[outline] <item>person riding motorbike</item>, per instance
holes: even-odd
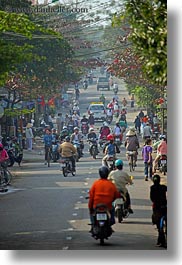
[[[118,91],[118,86],[117,82],[114,82],[113,86],[113,90],[116,94]]]
[[[73,110],[73,115],[74,113],[80,115],[80,110],[78,105],[76,104],[78,103],[74,103]]]
[[[72,114],[72,119],[74,123],[74,126],[79,127],[80,123],[80,118],[78,114],[77,115],[77,111],[74,111],[73,116]]]
[[[102,94],[99,99],[105,106],[105,101],[106,99],[103,93]]]
[[[88,142],[92,140],[93,142],[93,139],[97,145],[97,139],[98,140],[97,136],[93,128],[91,128],[90,127],[89,132],[87,136],[87,140]],[[89,152],[92,153],[92,149],[91,151],[92,145],[91,147],[90,145]],[[98,144],[97,147],[97,151],[99,154],[98,146]]]
[[[114,207],[113,209],[112,203],[115,199],[120,198],[120,194],[116,188],[116,187],[111,181],[107,180],[108,174],[109,176],[109,171],[107,167],[106,166],[102,166],[99,170],[100,179],[96,180],[91,187],[89,191],[89,199],[88,206],[90,214],[90,218],[92,227],[90,232],[92,232],[93,227],[94,223],[94,219],[93,216],[94,210],[98,204],[105,204],[109,210],[111,214],[111,225],[115,224],[114,211]]]
[[[88,88],[88,81],[85,79],[83,82],[83,88],[86,89]]]
[[[69,136],[69,131],[67,127],[68,126],[63,126],[63,129],[60,134],[60,138],[59,136],[61,142],[63,142],[66,136]]]
[[[137,160],[138,150],[140,146],[139,143],[139,141],[136,134],[135,128],[130,128],[128,132],[126,134],[125,144],[126,150],[126,154],[128,161],[129,159],[129,157],[127,153],[129,151],[133,151],[134,153],[134,164],[133,164],[135,168],[138,165],[136,164]]]
[[[116,122],[115,126],[114,127],[113,132],[114,138],[119,137],[122,144],[123,134],[122,130],[119,124],[119,122]]]
[[[4,177],[6,182],[7,178],[7,174],[5,169],[7,168],[8,164],[6,162],[8,161],[9,157],[7,152],[4,148],[3,144],[1,142],[0,145],[0,164],[4,170]]]
[[[83,119],[82,117],[81,122],[82,125],[85,124],[87,129],[87,133],[89,128],[88,123],[89,122],[88,119],[86,117],[86,115],[83,115]],[[82,132],[83,132],[83,131],[82,130]]]
[[[99,132],[100,136],[99,138],[102,139],[107,137],[110,133],[110,129],[107,123],[108,122],[103,122],[103,126],[101,127]]]
[[[115,165],[116,169],[110,172],[108,178],[108,180],[112,181],[116,186],[117,190],[123,195],[126,201],[127,208],[129,213],[133,213],[133,211],[131,208],[131,201],[129,193],[127,188],[126,187],[127,184],[133,184],[132,178],[124,171],[123,170],[123,161],[120,159],[119,159],[115,161]]]
[[[46,129],[45,134],[43,139],[45,150],[45,166],[47,163],[48,154],[49,148],[50,148],[52,152],[52,141],[53,139],[51,131],[52,130]]]
[[[74,133],[71,135],[70,139],[72,144],[74,141],[78,141],[79,145],[80,143],[80,149],[82,157],[84,155],[83,153],[84,145],[83,140],[83,136],[80,132],[79,134],[79,129],[78,127],[74,127]]]
[[[116,158],[116,153],[120,153],[120,151],[118,147],[114,142],[114,138],[112,134],[109,134],[107,137],[107,141],[108,141],[105,145],[103,149],[103,152],[105,155],[102,160],[102,164],[103,166],[107,166],[108,167],[107,159],[108,160],[112,157],[114,161],[118,158]]]
[[[166,247],[165,244],[165,238],[163,232],[160,228],[160,221],[162,216],[167,216],[167,186],[165,185],[161,185],[160,182],[160,176],[156,174],[153,177],[153,183],[154,183],[150,188],[150,198],[153,204],[152,206],[153,210],[152,219],[153,224],[156,224],[158,231],[158,233],[157,246],[162,247]]]
[[[161,136],[161,141],[158,146],[157,149],[157,155],[153,162],[153,170],[154,174],[156,171],[156,167],[157,169],[158,162],[161,156],[164,155],[167,157],[167,147],[166,136],[164,135]]]
[[[72,171],[75,172],[76,170],[76,164],[75,159],[74,155],[75,156],[77,151],[73,144],[70,141],[70,137],[68,136],[65,137],[65,142],[64,142],[59,146],[59,150],[58,150],[62,158],[69,158],[69,159],[72,163]]]

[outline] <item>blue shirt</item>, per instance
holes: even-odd
[[[51,146],[52,145],[52,141],[53,139],[52,135],[45,134],[43,140],[45,145],[47,146]]]

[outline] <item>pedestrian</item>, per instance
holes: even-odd
[[[167,216],[167,195],[166,197],[167,191],[167,186],[165,185],[161,185],[160,182],[160,176],[156,174],[153,177],[153,183],[154,183],[150,188],[150,198],[153,204],[152,206],[153,210],[152,217],[152,223],[155,224],[156,224],[158,231],[158,237],[156,246],[166,248],[165,236],[163,232],[160,228],[160,221],[162,216]]]
[[[28,123],[26,127],[25,134],[26,138],[26,142],[27,150],[32,150],[32,144],[34,136],[33,133],[32,128],[32,124],[30,123]]]
[[[151,138],[152,134],[151,125],[150,127],[149,122],[147,122],[145,126],[144,125],[142,135],[144,140],[149,139],[147,138]]]
[[[136,116],[135,121],[134,119],[135,128],[139,133],[140,135],[141,127],[141,122],[139,116]]]
[[[152,140],[150,139],[146,139],[144,147],[142,149],[142,155],[144,163],[144,169],[145,181],[148,181],[148,178],[149,176],[151,180],[152,178],[152,161],[153,163],[152,158]]]
[[[59,135],[61,131],[62,131],[64,123],[64,119],[62,115],[62,113],[58,113],[58,117],[56,118],[57,132]]]

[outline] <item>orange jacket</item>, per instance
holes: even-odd
[[[115,199],[120,197],[120,194],[116,188],[116,186],[110,181],[106,179],[99,179],[94,182],[89,192],[89,201],[88,205],[89,209],[93,209],[97,206],[95,205],[102,203],[107,205],[108,209],[112,209],[112,203]]]

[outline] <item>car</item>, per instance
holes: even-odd
[[[106,110],[104,104],[101,102],[91,102],[88,108],[88,114],[91,115],[89,114],[93,113],[94,117],[95,120],[99,120],[104,121],[106,120]]]
[[[111,90],[110,89],[109,79],[106,77],[99,77],[97,81],[97,91],[99,91],[100,87],[102,89],[107,88],[107,90]]]

